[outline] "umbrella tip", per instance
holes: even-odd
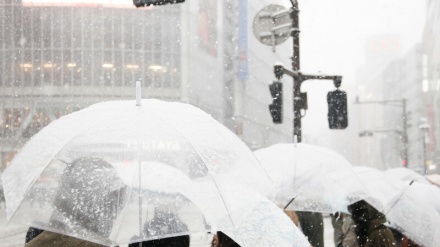
[[[136,106],[140,106],[142,105],[141,98],[141,85],[140,81],[136,81]]]
[[[294,135],[294,143],[296,148],[296,144],[298,143],[298,139],[297,135]]]

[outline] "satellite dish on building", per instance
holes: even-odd
[[[279,5],[272,4],[265,7],[257,13],[254,19],[253,24],[253,32],[256,38],[262,43],[273,47],[273,51],[275,51],[275,46],[280,44],[287,40],[290,37],[292,29],[292,20],[290,14],[292,10]]]

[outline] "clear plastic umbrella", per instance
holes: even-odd
[[[384,172],[368,167],[355,167],[356,172],[371,192],[371,196],[365,199],[370,204],[385,215],[393,228],[395,228],[418,244],[428,247],[436,247],[440,241],[440,216],[432,206],[414,191],[409,183],[405,183],[388,175]]]
[[[440,175],[438,174],[429,174],[431,175],[426,175],[426,179],[431,183],[439,187],[440,187]]]
[[[138,106],[132,101],[118,101],[99,103],[85,109],[63,117],[51,123],[32,138],[16,156],[2,175],[2,179],[6,200],[8,220],[27,223],[39,228],[108,245],[210,231],[211,226],[223,226],[228,229],[237,230],[249,212],[273,187],[272,181],[248,148],[235,135],[198,108],[187,104],[166,102],[155,100],[143,100]],[[252,170],[252,176],[247,175]]]
[[[426,184],[430,182],[423,176],[416,172],[412,170],[407,168],[400,167],[398,168],[394,168],[386,170],[385,172],[390,175],[402,181],[416,181],[420,183],[424,183]]]
[[[303,211],[307,211],[327,213],[333,213],[338,211],[347,212],[347,205],[363,199],[369,194],[365,187],[352,169],[351,165],[340,155],[333,151],[322,147],[300,143],[301,144],[277,144],[270,147],[261,149],[254,151],[255,155],[269,173],[277,188],[270,197],[278,205],[288,205],[288,209]]]
[[[229,236],[238,235],[239,243],[242,246],[279,247],[310,247],[310,244],[307,239],[299,229],[294,224],[290,218],[279,208],[273,203],[266,199],[257,204],[253,209],[251,213],[247,215],[243,222],[239,227],[237,231],[223,230]]]
[[[428,183],[428,184],[425,183],[413,182],[410,187],[409,190],[413,191],[413,193],[418,195],[423,198],[427,202],[434,207],[434,208],[440,215],[440,188],[434,185]]]

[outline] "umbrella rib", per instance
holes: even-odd
[[[219,196],[221,197],[223,204],[228,212],[229,212],[228,207],[222,195],[218,185],[215,179],[212,175],[213,174],[208,173],[212,179],[214,183],[214,184],[219,192]],[[207,162],[204,158],[200,153],[198,149],[190,142],[188,142],[194,149],[202,160],[206,167]],[[180,131],[175,127],[172,125],[168,123],[165,123],[168,125],[181,135],[186,138],[188,137]],[[237,230],[233,221],[230,214],[228,214],[228,216],[234,229]],[[161,119],[165,122],[163,118],[160,116],[157,117]]]
[[[221,195],[221,191],[216,181],[216,180],[212,174],[209,174],[212,179],[214,183],[214,184],[219,192],[219,195],[227,212],[228,212],[228,218],[229,218],[234,229],[234,230],[238,230],[237,229],[234,223],[230,214],[229,215],[229,210],[227,205],[224,199],[222,193]]]
[[[122,208],[124,208],[123,209],[120,214],[120,218],[119,222],[123,222],[124,217],[125,219],[126,213],[127,205],[129,202],[131,197],[132,191],[132,190],[131,186],[127,186],[129,189],[129,193],[127,193],[127,196],[125,204]],[[116,233],[114,240],[112,240],[113,244],[116,244],[116,241],[120,233],[121,225],[122,224],[118,224],[119,226],[117,230],[116,231],[117,235]],[[120,180],[120,184],[124,184],[121,182]],[[119,197],[119,192],[118,194],[118,199]]]

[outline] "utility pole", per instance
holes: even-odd
[[[293,40],[292,69],[294,71],[300,71],[300,43],[299,36],[300,32],[299,27],[299,9],[297,0],[291,0],[292,6],[292,11],[291,15],[292,21],[292,31],[291,35]],[[297,142],[302,142],[302,137],[301,114],[301,110],[304,106],[298,101],[302,99],[300,90],[302,81],[298,78],[293,77],[293,118],[294,116],[293,123],[293,138],[297,137]]]
[[[357,96],[355,104],[380,104],[392,106],[402,107],[402,130],[401,132],[399,131],[401,134],[401,137],[403,149],[401,154],[403,167],[407,168],[408,166],[408,137],[407,132],[408,126],[407,121],[408,115],[407,108],[406,103],[407,105],[407,100],[404,98],[400,100],[394,100],[372,101],[363,101],[361,102]]]
[[[422,139],[423,157],[423,175],[426,175],[427,173],[427,166],[428,166],[426,150],[427,136],[429,129],[430,126],[429,125],[427,122],[426,118],[422,118],[419,127],[421,131],[422,135]]]
[[[289,70],[278,64],[274,66],[274,72],[277,79],[280,80],[283,74],[287,74],[293,78],[293,138],[297,137],[297,142],[302,142],[302,138],[301,109],[307,110],[307,94],[302,92],[301,91],[301,86],[304,81],[312,79],[323,80],[333,80],[336,88],[340,87],[342,80],[342,76],[336,75],[320,75],[302,74],[300,71],[300,42],[299,35],[300,31],[299,26],[299,9],[297,0],[291,0],[292,6],[290,15],[292,20],[291,36],[293,41],[292,67],[292,71]],[[338,127],[329,126],[331,127],[329,128],[342,129],[348,126],[347,118],[346,103],[345,106],[345,111],[339,114],[338,119],[342,119],[343,124],[339,124]],[[337,90],[335,92],[339,91],[342,95],[342,97],[346,96],[345,92]],[[329,115],[329,121],[330,119],[330,113]]]
[[[293,78],[293,139],[296,135],[297,142],[302,142],[301,110],[307,110],[307,94],[301,91],[301,84],[306,80],[312,79],[327,80],[333,80],[336,87],[338,89],[341,84],[342,76],[336,75],[331,76],[303,74],[300,71],[299,9],[297,0],[290,0],[292,8],[288,10],[281,6],[272,4],[259,11],[255,17],[253,25],[254,36],[263,44],[272,46],[274,52],[275,46],[287,40],[289,36],[292,37],[293,53],[291,58],[292,62],[291,64],[292,70],[285,68],[280,64],[275,64],[274,69],[275,77],[279,80],[285,73]],[[348,124],[346,98],[346,93],[337,89],[336,91],[329,92],[327,99],[329,106],[328,120],[330,129],[345,129]],[[282,105],[279,104],[282,102],[282,85],[280,81],[276,81],[269,88],[274,102],[268,106],[274,123],[282,123]]]
[[[408,138],[407,131],[408,127],[407,122],[407,116],[408,118],[406,106],[407,101],[404,97],[404,99],[402,99],[402,119],[403,123],[402,126],[403,128],[402,133],[403,151],[403,155],[402,153],[403,159],[403,165],[406,169],[408,166]]]

